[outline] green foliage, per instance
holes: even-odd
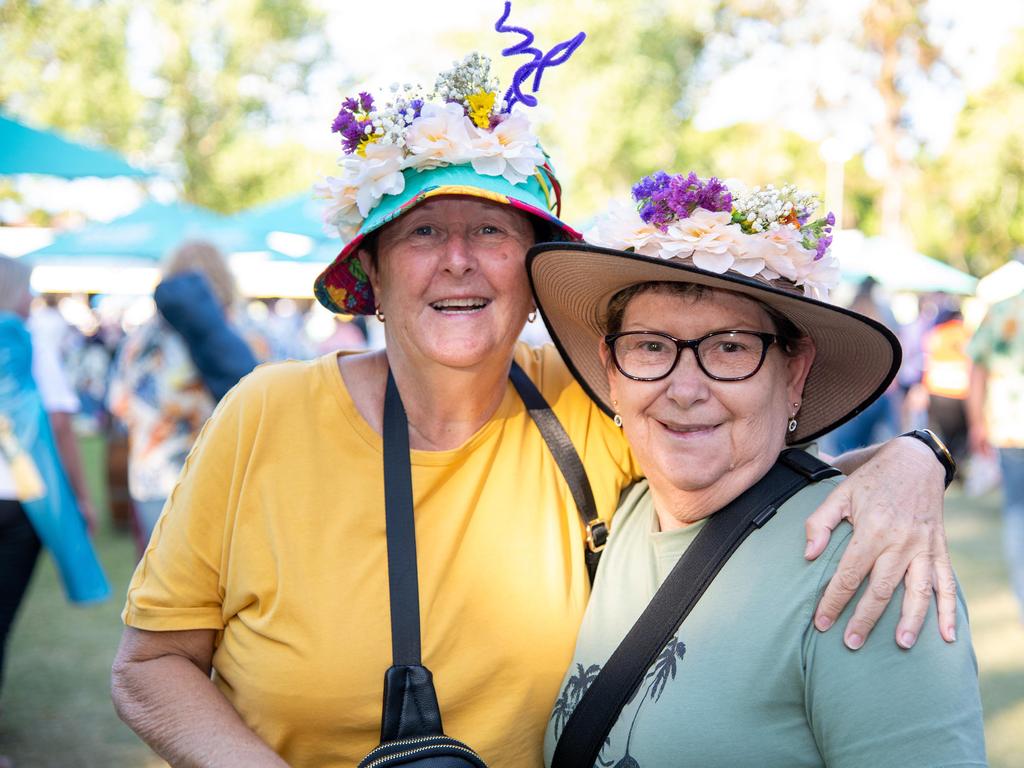
[[[299,190],[313,178],[311,152],[297,144],[271,140],[270,127],[287,116],[276,112],[291,94],[304,92],[313,66],[325,57],[326,42],[322,34],[322,16],[305,0],[110,0],[103,2],[64,0],[9,0],[0,5],[0,43],[6,64],[0,70],[0,106],[44,125],[61,128],[74,137],[99,142],[123,151],[142,150],[148,163],[176,169],[183,196],[187,201],[228,212]],[[131,61],[130,44],[144,49],[138,60],[155,64],[152,72]],[[136,34],[128,35],[134,21]]]
[[[915,202],[910,216],[915,237],[925,250],[977,275],[983,275],[1004,263],[1024,244],[1024,134],[1020,128],[1024,123],[1024,35],[1023,31],[1006,49],[1000,77],[988,87],[970,98],[960,117],[955,137],[944,155],[926,167],[921,183],[912,196]]]
[[[61,129],[85,139],[126,150],[137,149],[144,145],[144,136],[137,126],[143,101],[129,82],[124,30],[131,5],[123,0],[104,2],[75,2],[71,0],[48,0],[41,2],[26,0],[8,0],[0,4],[0,47],[4,62],[0,70],[0,106],[41,124]]]
[[[608,199],[625,194],[633,182],[656,168],[677,168],[691,159],[684,140],[688,122],[681,102],[691,72],[702,45],[703,35],[698,25],[707,2],[678,4],[667,0],[626,0],[616,3],[591,3],[586,0],[569,0],[556,4],[544,4],[546,16],[538,26],[539,45],[548,47],[583,28],[589,35],[570,63],[546,76],[540,98],[552,120],[540,128],[543,141],[554,159],[567,193],[565,213],[570,221],[582,221],[605,207]]]

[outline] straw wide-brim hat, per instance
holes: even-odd
[[[611,297],[628,286],[651,281],[679,282],[705,286],[747,296],[778,311],[812,339],[817,353],[805,384],[796,430],[786,437],[789,443],[803,443],[818,437],[854,417],[882,395],[895,376],[901,361],[901,348],[895,336],[880,323],[852,311],[804,296],[801,290],[782,280],[769,282],[732,272],[721,274],[701,270],[685,260],[651,257],[579,243],[548,243],[535,246],[527,254],[527,267],[534,296],[554,342],[572,372],[593,400],[612,416],[607,371],[599,356],[599,345],[603,343],[606,313]]]

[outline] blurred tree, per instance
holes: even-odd
[[[715,26],[701,61],[696,99],[717,98],[717,123],[722,125],[747,113],[749,119],[779,121],[818,142],[831,138],[848,158],[867,148],[875,153],[881,184],[877,218],[881,232],[894,235],[903,229],[904,190],[914,181],[916,162],[935,125],[935,108],[947,108],[942,95],[956,91],[960,79],[941,42],[948,37],[949,21],[931,0],[865,0],[839,5],[818,0],[727,0],[718,4]]]
[[[73,136],[96,141],[124,151],[143,150],[143,163],[161,168],[177,180],[184,199],[226,213],[306,187],[324,161],[275,125],[287,123],[289,98],[305,91],[312,68],[327,57],[321,14],[304,0],[5,0],[0,3],[0,46],[5,62],[0,71],[0,106],[44,125],[61,128]]]
[[[702,95],[695,82],[706,41],[713,30],[715,3],[709,0],[682,5],[665,0],[621,0],[615,3],[590,4],[582,0],[568,0],[557,5],[533,3],[525,24],[538,32],[537,46],[545,50],[583,28],[589,35],[568,65],[545,76],[540,93],[541,135],[559,170],[566,192],[567,220],[583,226],[613,198],[623,198],[639,177],[661,169],[740,178],[751,185],[789,180],[822,190],[825,169],[818,155],[817,144],[778,123],[758,124],[743,121],[704,130],[693,119]],[[498,62],[504,84],[508,82],[517,60]],[[576,26],[570,19],[586,19]]]
[[[201,0],[150,0],[147,6],[137,7],[136,13],[149,12],[148,24],[166,52],[152,74],[151,88],[161,96],[151,101],[146,120],[150,135],[174,137],[172,156],[182,164],[181,183],[186,200],[218,210],[230,211],[292,191],[309,183],[319,162],[303,145],[286,139],[271,143],[268,137],[272,122],[284,116],[290,94],[304,92],[313,66],[325,57],[326,41],[322,34],[322,17],[304,0],[223,0],[214,3]]]
[[[55,127],[86,140],[126,150],[136,150],[144,145],[144,136],[138,125],[143,99],[132,87],[128,71],[125,29],[131,5],[127,0],[111,0],[107,2],[75,2],[71,0],[6,0],[0,4],[0,51],[4,62],[0,70],[0,107],[42,125]]]
[[[709,21],[710,2],[675,3],[670,0],[621,0],[615,3],[593,3],[586,0],[565,0],[557,4],[534,2],[530,7],[517,5],[512,21],[537,31],[536,45],[545,51],[584,28],[588,37],[568,64],[545,75],[539,94],[542,140],[555,161],[566,192],[566,214],[570,220],[582,224],[613,197],[621,197],[640,176],[659,168],[675,168],[694,164],[685,139],[688,115],[681,100],[704,38],[703,25]],[[526,57],[516,57],[499,63],[503,85]],[[519,38],[507,34],[492,47],[513,45]]]
[[[928,164],[919,184],[914,191],[911,220],[916,238],[923,248],[977,275],[985,274],[1006,262],[1018,248],[1024,247],[1024,87],[1024,32],[1018,32],[1015,41],[1006,47],[999,76],[994,83],[970,97],[960,117],[955,135],[943,156]]]

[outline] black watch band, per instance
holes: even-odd
[[[935,433],[928,429],[918,429],[904,433],[899,437],[910,437],[920,441],[930,448],[945,471],[945,487],[948,488],[954,478],[957,467],[956,463],[948,449]]]

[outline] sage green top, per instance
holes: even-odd
[[[957,643],[946,645],[937,632],[934,603],[916,646],[907,652],[893,642],[903,595],[900,587],[866,645],[856,653],[843,646],[842,629],[852,613],[852,603],[833,630],[821,634],[811,625],[816,604],[853,532],[846,523],[836,530],[827,550],[815,562],[804,561],[805,519],[840,481],[832,478],[805,488],[738,548],[647,674],[638,693],[622,712],[596,764],[604,767],[733,766],[873,766],[984,766],[986,762],[976,663],[962,599],[958,607]],[[547,728],[545,760],[549,766],[556,740],[577,702],[703,525],[703,521],[678,530],[660,532],[646,480],[631,488],[620,506],[577,641],[574,657]]]

